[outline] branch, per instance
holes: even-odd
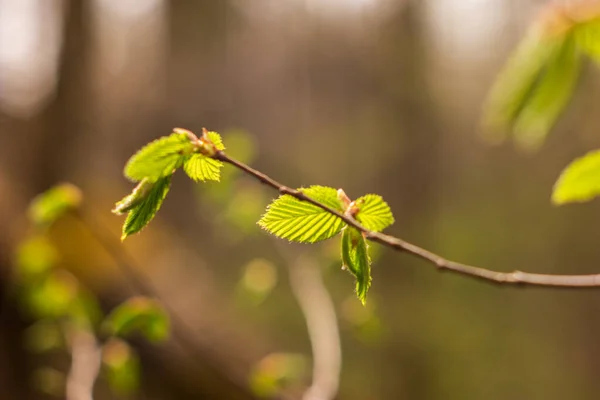
[[[75,328],[70,337],[71,356],[72,361],[66,384],[66,400],[93,400],[93,391],[95,382],[99,373],[101,362],[101,351],[93,334],[87,331]]]
[[[405,252],[430,263],[442,271],[448,271],[498,284],[511,284],[562,287],[600,287],[600,274],[586,275],[561,275],[539,274],[516,271],[507,273],[494,271],[483,268],[455,262],[444,258],[439,255],[396,237],[368,230],[350,216],[341,213],[307,196],[300,191],[286,186],[243,163],[228,156],[222,151],[216,151],[212,158],[216,159],[229,164],[254,177],[262,183],[275,189],[282,195],[287,194],[299,200],[310,203],[339,218],[349,225],[361,231],[367,239],[398,251]]]
[[[305,318],[309,337],[311,343],[313,360],[312,383],[303,396],[303,400],[331,400],[335,398],[338,391],[342,357],[339,331],[335,309],[331,298],[325,286],[318,266],[314,260],[302,254],[293,261],[287,260],[290,285]],[[287,258],[291,258],[288,252],[280,251]]]

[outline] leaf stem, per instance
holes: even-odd
[[[310,203],[339,218],[349,225],[361,231],[367,239],[400,252],[404,252],[433,264],[439,271],[448,271],[497,284],[531,285],[536,286],[559,287],[600,287],[600,274],[584,275],[562,275],[529,273],[516,270],[512,272],[500,272],[461,263],[449,260],[437,254],[399,238],[369,230],[364,227],[352,217],[339,212],[307,196],[302,192],[284,185],[265,174],[237,160],[230,157],[223,151],[219,150],[211,157],[218,160],[231,165],[252,176],[262,183],[273,188],[281,194],[287,194],[299,200]]]

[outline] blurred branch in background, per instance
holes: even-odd
[[[84,330],[77,328],[73,328],[69,340],[70,349],[72,358],[70,371],[67,377],[66,388],[66,400],[93,400],[93,391],[95,382],[100,370],[102,356],[102,352],[93,334]]]
[[[332,400],[337,396],[342,359],[340,336],[334,304],[323,281],[320,269],[315,259],[306,254],[300,254],[294,257],[280,244],[280,252],[287,260],[290,285],[305,318],[312,349],[313,364],[312,373],[312,383],[303,396],[303,400]]]

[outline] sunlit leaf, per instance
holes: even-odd
[[[121,304],[113,310],[105,320],[103,324],[104,330],[111,335],[126,337],[136,331],[140,332],[150,341],[155,342],[164,340],[168,337],[170,326],[168,315],[160,304],[156,301],[152,299],[144,297],[134,297]]]
[[[555,124],[571,98],[581,70],[581,57],[576,48],[574,41],[569,35],[558,53],[549,61],[544,73],[514,123],[515,139],[518,145],[526,149],[535,149],[542,144],[550,130]]]
[[[174,171],[182,165],[186,157],[192,153],[194,149],[194,145],[187,134],[183,133],[174,133],[168,136],[160,138],[148,144],[131,157],[125,167],[124,173],[126,177],[134,181],[141,181],[146,178],[150,181],[154,181],[164,177],[170,176]]]
[[[65,183],[55,186],[33,199],[29,207],[28,215],[32,222],[41,226],[47,226],[51,224],[65,213],[76,208],[80,205],[82,197],[80,190],[72,184]]]
[[[222,139],[220,135],[216,132],[212,131],[207,131],[206,134],[207,135],[209,140],[214,144],[216,149],[219,150],[225,150],[225,147],[222,141]]]
[[[559,205],[574,202],[583,202],[588,201],[600,195],[600,150],[595,150],[571,162],[563,171],[554,186],[552,197],[552,202]]]
[[[575,36],[577,44],[584,53],[585,53],[598,63],[600,63],[600,19],[595,19],[579,24],[575,29]]]
[[[356,292],[357,296],[364,305],[366,302],[366,296],[371,284],[371,278],[370,267],[371,261],[368,252],[368,246],[361,232],[353,228],[348,227],[343,231],[342,238],[342,260],[344,268],[348,270],[356,279]]]
[[[543,24],[536,24],[527,34],[519,45],[494,83],[484,110],[484,130],[490,140],[495,141],[502,140],[513,130],[517,144],[527,149],[533,149],[539,146],[555,123],[571,97],[580,72],[581,58],[575,46],[572,29],[553,29]]]
[[[359,210],[355,218],[366,228],[373,231],[379,232],[383,230],[394,223],[394,218],[390,208],[380,195],[369,194],[359,198],[355,201],[355,205]]]
[[[267,211],[258,223],[262,228],[279,237],[291,241],[312,243],[330,238],[340,232],[345,224],[341,219],[308,202],[301,201],[289,195],[282,195],[268,206]],[[336,189],[320,186],[312,186],[301,191],[309,197],[322,203],[338,211],[343,212],[342,206],[338,198]]]
[[[187,175],[195,181],[220,181],[220,171],[223,166],[222,162],[198,153],[188,157],[184,163],[183,168]]]
[[[125,342],[121,340],[113,338],[104,345],[102,350],[103,372],[110,387],[113,392],[120,395],[125,395],[133,393],[138,389],[140,380],[140,365],[139,358],[135,350]]]
[[[137,190],[140,194],[137,197],[130,199],[126,197],[120,202],[117,205],[113,211],[118,213],[128,209],[128,214],[123,226],[121,239],[123,240],[129,236],[138,232],[144,228],[154,217],[160,208],[169,191],[171,179],[171,175],[159,179],[155,182],[143,181],[134,190],[134,194]],[[138,188],[142,185],[144,190]]]

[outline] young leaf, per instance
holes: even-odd
[[[122,215],[130,211],[142,203],[147,197],[151,189],[155,186],[155,182],[149,180],[145,178],[134,188],[132,192],[121,200],[117,202],[112,210],[112,212],[118,215]]]
[[[168,337],[169,329],[169,320],[168,316],[161,305],[153,299],[142,297],[134,297],[126,301],[114,309],[105,320],[103,327],[110,335],[123,337],[127,336],[136,330],[142,333],[149,341],[153,342],[162,341]]]
[[[29,207],[28,216],[34,224],[41,226],[48,226],[50,225],[68,211],[75,209],[80,205],[82,197],[80,190],[72,184],[65,183],[55,186],[33,199]]]
[[[600,63],[600,19],[595,19],[579,24],[575,29],[575,37],[577,44],[582,51],[592,58],[595,62]]]
[[[523,149],[535,149],[541,145],[550,130],[555,124],[571,98],[581,70],[581,58],[576,48],[572,35],[568,35],[559,52],[549,61],[544,73],[527,102],[514,122],[515,140]]]
[[[220,181],[220,170],[223,166],[222,162],[197,153],[190,156],[185,162],[183,168],[187,175],[195,181],[205,181],[209,180],[216,181]]]
[[[150,181],[155,181],[163,177],[171,175],[175,169],[179,168],[183,163],[186,157],[194,151],[194,144],[190,139],[188,135],[184,133],[174,133],[168,136],[160,138],[148,144],[131,157],[125,167],[124,175],[133,181],[142,181],[145,177]]]
[[[125,342],[121,340],[113,338],[104,345],[102,351],[103,371],[110,387],[113,392],[120,395],[126,395],[136,391],[139,385],[140,375],[140,370],[139,359],[135,351]]]
[[[580,72],[580,57],[574,45],[573,30],[560,26],[554,26],[557,19],[547,18],[534,26],[526,35],[498,77],[492,88],[484,110],[484,130],[491,141],[502,141],[510,130],[515,131],[517,143],[527,149],[533,149],[541,144],[570,99]]]
[[[151,182],[144,180],[139,184],[131,195],[127,196],[116,205],[112,212],[119,214],[125,212],[129,212],[123,226],[121,239],[123,240],[129,236],[138,232],[146,226],[154,217],[160,208],[170,188],[171,176],[167,176],[159,179],[155,182]]]
[[[214,145],[217,150],[225,150],[225,147],[222,141],[222,139],[220,135],[216,132],[212,131],[207,131],[206,134],[208,138]]]
[[[600,150],[595,150],[571,162],[563,171],[554,186],[552,197],[553,203],[559,205],[574,202],[583,202],[588,201],[595,197],[600,195]]]
[[[304,243],[312,243],[330,238],[337,234],[342,230],[344,223],[341,219],[308,202],[301,201],[289,195],[282,195],[268,206],[267,211],[258,223],[260,227],[281,238]],[[344,211],[338,198],[336,189],[320,186],[312,186],[305,189],[299,189],[307,196],[341,212]]]
[[[356,278],[356,294],[363,304],[365,304],[368,290],[371,284],[370,264],[371,262],[368,252],[368,246],[361,232],[353,228],[347,227],[342,234],[342,258],[343,266],[349,270]]]
[[[373,231],[379,232],[383,230],[394,223],[394,218],[390,208],[380,195],[369,194],[359,198],[355,201],[355,205],[359,210],[355,218],[366,228]]]

